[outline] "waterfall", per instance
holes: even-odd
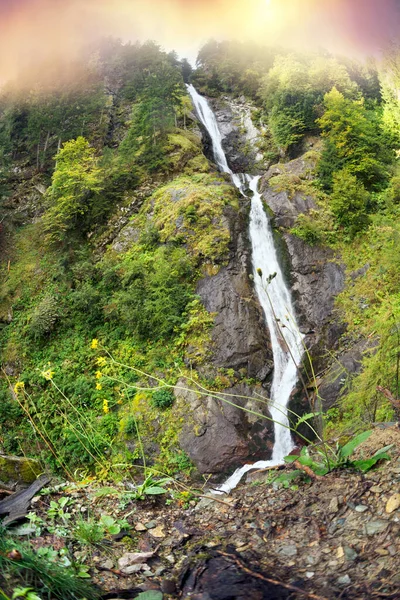
[[[274,370],[270,398],[270,410],[274,425],[274,446],[271,461],[260,461],[239,468],[218,490],[227,494],[237,485],[244,473],[252,469],[260,469],[281,464],[284,458],[294,447],[289,427],[287,405],[297,380],[297,366],[300,362],[303,354],[302,339],[296,320],[289,290],[284,279],[278,260],[270,224],[264,209],[258,187],[260,177],[246,174],[234,174],[229,167],[222,145],[222,139],[215,116],[206,99],[199,94],[191,84],[187,87],[200,120],[209,133],[212,141],[214,158],[220,170],[230,175],[235,186],[245,195],[246,182],[252,192],[249,233],[252,249],[252,265],[255,288],[264,313],[270,335],[274,362]]]

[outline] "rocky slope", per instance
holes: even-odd
[[[47,523],[50,502],[68,497],[69,531],[66,538],[57,538],[58,549],[68,546],[79,560],[85,558],[94,582],[102,588],[103,598],[135,598],[143,590],[159,591],[159,598],[193,598],[205,600],[242,599],[297,599],[332,600],[336,598],[355,600],[397,598],[400,587],[399,570],[400,496],[398,492],[400,480],[400,434],[397,428],[376,429],[358,450],[359,456],[370,456],[383,446],[391,444],[391,459],[363,476],[350,470],[337,470],[322,478],[308,479],[306,475],[283,479],[284,471],[255,472],[246,485],[242,485],[228,497],[214,496],[199,490],[204,496],[198,503],[179,482],[170,486],[176,501],[167,507],[164,499],[120,502],[131,488],[130,483],[109,486],[68,484],[58,485],[32,500],[32,511]],[[72,535],[74,521],[84,514],[84,519],[97,521],[105,513],[115,520],[125,518],[128,524],[123,533],[108,537],[100,544],[81,546]],[[37,548],[54,545],[55,539],[43,526],[41,534],[33,533],[32,544]]]

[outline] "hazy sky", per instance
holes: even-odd
[[[199,47],[209,38],[251,40],[267,44],[278,44],[304,49],[322,46],[335,52],[357,54],[378,53],[380,48],[391,38],[400,36],[400,0],[24,0],[0,0],[0,79],[11,76],[22,66],[39,57],[50,57],[60,54],[74,55],[82,45],[95,38],[106,35],[115,35],[127,41],[155,39],[167,50],[175,49],[182,56],[186,55],[193,59]]]

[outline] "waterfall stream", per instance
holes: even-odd
[[[287,405],[297,380],[297,367],[303,354],[302,339],[296,320],[289,290],[285,282],[277,257],[272,232],[267,215],[264,210],[258,187],[260,177],[246,174],[234,174],[229,167],[222,145],[222,139],[216,118],[206,99],[200,95],[191,84],[187,87],[200,120],[211,136],[214,158],[220,170],[230,175],[234,184],[245,197],[247,185],[252,192],[249,233],[252,249],[252,263],[255,288],[264,313],[270,335],[274,362],[274,370],[270,398],[270,411],[274,424],[274,446],[271,460],[246,465],[236,470],[230,478],[217,489],[221,492],[228,493],[235,487],[246,472],[252,469],[260,469],[282,463],[284,458],[294,447],[289,427]]]

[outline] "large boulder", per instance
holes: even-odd
[[[0,482],[7,484],[29,484],[36,480],[36,479],[42,471],[42,469],[37,461],[33,459],[23,457],[7,456],[0,453]]]
[[[178,407],[183,408],[187,416],[180,438],[180,444],[201,473],[220,473],[241,466],[245,463],[270,457],[273,445],[273,426],[265,400],[260,399],[259,389],[242,384],[227,389],[222,393],[200,392],[193,387],[188,387],[185,379],[177,382],[174,392],[177,399]]]

